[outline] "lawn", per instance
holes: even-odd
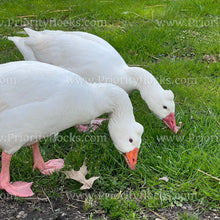
[[[28,2],[23,0],[11,1],[1,0],[0,5],[0,63],[24,59],[12,42],[7,40],[7,36],[24,36],[23,27],[30,27],[36,30],[53,29],[71,31],[79,30],[95,34],[106,40],[115,47],[129,65],[140,66],[146,69],[154,75],[165,89],[170,89],[175,93],[176,113],[176,122],[182,122],[182,127],[179,133],[175,135],[165,127],[164,123],[155,117],[141,98],[139,92],[134,91],[130,96],[134,109],[135,119],[145,127],[136,171],[130,171],[123,158],[114,147],[109,135],[106,121],[99,129],[92,133],[80,133],[74,127],[60,133],[58,137],[45,139],[40,142],[41,151],[45,160],[56,158],[65,158],[65,170],[79,169],[85,159],[89,171],[88,176],[100,176],[91,190],[83,192],[78,188],[82,185],[73,180],[65,179],[64,173],[56,173],[50,176],[43,176],[37,171],[32,171],[32,157],[31,148],[27,147],[22,149],[14,155],[11,164],[11,181],[20,180],[34,182],[32,189],[35,193],[34,198],[47,198],[52,203],[59,200],[67,201],[69,206],[79,200],[81,205],[80,210],[85,213],[91,220],[103,216],[112,219],[154,219],[160,215],[167,219],[203,219],[207,212],[218,213],[220,206],[220,174],[219,121],[220,103],[219,91],[220,85],[220,9],[218,0],[181,0],[171,1],[161,0],[137,1],[127,0],[111,1],[49,0]],[[166,211],[177,209],[174,217],[170,218]],[[17,202],[26,203],[26,199],[16,199]],[[159,179],[163,177],[168,177],[168,182]],[[190,211],[185,207],[191,207]]]

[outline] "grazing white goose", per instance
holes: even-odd
[[[101,38],[85,32],[75,32],[53,31],[47,30],[39,32],[26,28],[23,30],[25,30],[29,36],[24,38],[20,37],[8,37],[9,40],[13,41],[23,55],[25,60],[36,60],[59,66],[67,69],[79,75],[89,82],[104,83],[109,82],[117,85],[124,89],[125,91],[130,92],[135,89],[139,90],[142,97],[152,112],[168,126],[173,132],[177,133],[178,129],[175,120],[175,109],[174,96],[171,90],[164,90],[152,74],[142,68],[128,66],[118,52],[107,42]]]
[[[63,167],[63,160],[59,159],[49,161],[45,164],[40,153],[38,142],[41,139],[68,128],[76,124],[87,123],[96,117],[104,113],[110,113],[108,128],[111,137],[115,146],[119,152],[123,154],[130,169],[135,169],[136,164],[143,131],[143,126],[136,122],[133,113],[132,105],[126,92],[119,87],[112,84],[91,84],[87,82],[79,76],[69,71],[59,67],[48,64],[35,61],[19,61],[0,65],[0,80],[7,83],[0,83],[0,147],[2,150],[2,167],[0,175],[0,188],[5,190],[12,195],[23,197],[32,196],[31,183],[19,182],[10,183],[10,179],[9,168],[12,155],[23,146],[32,145],[34,163],[34,167],[39,169],[44,174],[49,174]]]

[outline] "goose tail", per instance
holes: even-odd
[[[31,37],[35,37],[41,34],[40,33],[40,32],[33,30],[29,28],[24,28],[24,31]]]
[[[13,41],[11,42],[15,42],[14,43],[18,49],[22,54],[25,60],[38,60],[35,57],[35,56],[32,50],[26,43],[26,40],[29,38],[23,37],[8,37],[8,40]]]

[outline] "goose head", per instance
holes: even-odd
[[[170,129],[175,133],[177,133],[179,129],[176,125],[175,116],[175,110],[174,95],[172,91],[170,90],[163,90],[163,89],[159,91],[154,91],[151,95],[150,100],[148,96],[148,100],[147,102],[150,109],[159,119],[163,120],[163,121],[168,127]]]
[[[128,75],[131,80],[131,84],[133,85],[133,89],[138,89],[140,92],[141,96],[143,99],[147,104],[150,110],[160,119],[175,133],[177,133],[179,129],[176,125],[175,118],[175,110],[174,95],[172,91],[170,90],[164,90],[157,80],[151,73],[146,70],[142,68],[136,67],[128,67],[125,71]]]
[[[143,126],[135,121],[131,122],[131,121],[124,122],[122,126],[121,121],[109,120],[109,132],[115,146],[119,153],[123,154],[124,158],[125,158],[126,162],[131,170],[135,170],[135,166],[137,162],[138,154],[141,142],[141,137],[143,133]]]

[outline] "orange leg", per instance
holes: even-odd
[[[31,189],[30,186],[31,188],[32,183],[22,182],[18,182],[10,183],[10,170],[9,172],[10,167],[10,163],[12,155],[8,154],[3,151],[2,152],[2,167],[0,175],[0,189],[3,189],[9,193],[9,194],[20,197],[28,197],[33,195],[34,194]]]
[[[92,122],[88,125],[78,125],[74,126],[78,129],[79,132],[84,132],[88,131],[92,132],[94,131],[101,126],[103,121],[107,120],[108,119],[104,119],[99,118],[92,120]]]
[[[36,169],[35,168],[39,169],[42,174],[49,175],[56,171],[58,171],[63,168],[64,164],[64,161],[61,159],[57,159],[49,160],[48,162],[44,162],[44,161],[41,155],[39,147],[39,142],[36,143],[32,145],[33,158],[34,162],[34,167],[32,168]]]

